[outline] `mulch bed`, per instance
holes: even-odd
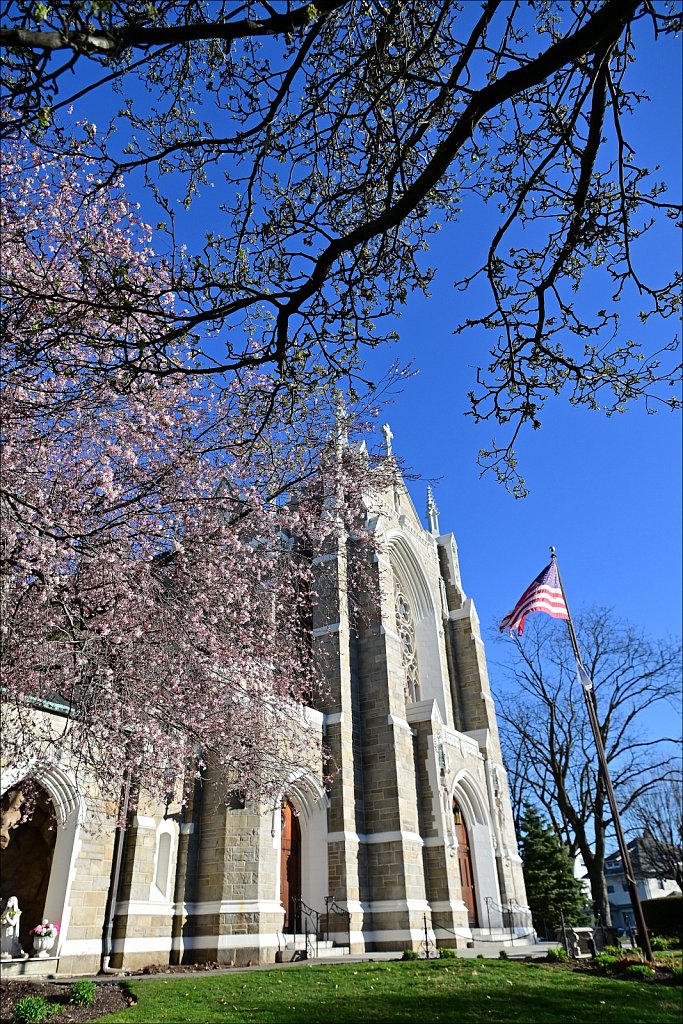
[[[11,1024],[12,1008],[17,1000],[26,996],[42,996],[47,1002],[61,1005],[65,1009],[50,1016],[48,1024],[83,1024],[135,1004],[137,1000],[131,995],[124,983],[109,981],[97,984],[95,1003],[88,1006],[75,1006],[68,1003],[69,980],[60,983],[49,981],[22,979],[7,979],[0,982],[0,1024]],[[218,970],[228,965],[220,965],[216,961],[192,965],[153,964],[135,972],[126,972],[126,976],[145,975],[203,973]]]
[[[680,980],[674,977],[671,971],[668,967],[661,965],[654,965],[655,973],[650,978],[640,979],[632,979],[627,972],[627,968],[632,964],[639,964],[644,961],[633,959],[620,961],[608,970],[588,958],[574,961],[556,963],[552,965],[576,973],[586,974],[595,977],[605,977],[626,981],[641,980],[680,986]],[[540,959],[538,963],[544,963]]]
[[[107,1014],[122,1010],[136,1002],[123,984],[112,982],[97,984],[95,1002],[86,1006],[75,1006],[68,1003],[68,983],[43,982],[36,980],[8,979],[0,982],[0,1024],[9,1024],[11,1020],[12,1008],[17,1000],[26,996],[41,996],[51,1003],[58,1004],[64,1008],[49,1017],[50,1024],[85,1024]]]

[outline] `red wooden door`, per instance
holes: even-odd
[[[478,927],[478,920],[469,839],[466,825],[459,806],[454,799],[453,808],[462,897],[468,912],[468,922],[471,926]]]
[[[291,933],[301,931],[299,902],[301,895],[301,833],[299,821],[290,803],[286,802],[282,808],[280,891],[281,902],[285,910],[284,930]]]

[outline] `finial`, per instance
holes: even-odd
[[[551,558],[555,558],[556,554],[556,550],[554,546],[550,546],[549,551],[550,549]]]
[[[435,502],[431,486],[427,485],[427,517],[429,525],[429,532],[435,536],[440,536],[438,517],[439,512]]]
[[[394,436],[388,423],[382,425],[381,429],[385,439],[386,451],[387,456],[391,456],[393,454],[392,445],[392,440]]]

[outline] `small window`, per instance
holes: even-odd
[[[171,835],[167,832],[163,832],[159,835],[158,846],[158,852],[155,879],[155,885],[160,892],[167,898],[168,893],[171,853]]]

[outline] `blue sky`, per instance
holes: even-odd
[[[474,366],[488,351],[485,333],[456,337],[451,333],[467,299],[451,287],[469,247],[476,244],[476,235],[446,227],[427,260],[438,269],[430,301],[414,295],[398,326],[402,337],[391,354],[404,362],[412,362],[418,372],[384,414],[394,433],[394,448],[409,469],[427,479],[439,478],[434,485],[442,532],[453,531],[458,543],[464,589],[475,601],[484,633],[491,632],[548,560],[550,544],[555,546],[571,610],[574,614],[593,605],[609,606],[653,636],[681,636],[681,415],[664,409],[650,416],[638,405],[610,419],[599,413],[573,409],[562,399],[551,402],[542,413],[542,430],[525,433],[516,446],[521,472],[531,492],[527,498],[515,501],[489,473],[481,479],[476,462],[479,449],[488,447],[494,428],[490,423],[476,426],[465,416],[467,391],[474,383]],[[647,166],[661,165],[662,176],[679,202],[681,193],[681,40],[652,45],[648,30],[638,79],[653,100],[640,108],[632,135]],[[646,246],[647,271],[662,279],[681,265],[680,233],[669,231]],[[656,324],[648,334],[653,347],[680,332],[680,323]],[[413,500],[424,521],[425,482],[407,481]],[[651,717],[650,728],[660,735],[672,728],[669,711]],[[490,663],[506,657],[498,644],[489,650]],[[495,664],[489,664],[494,690],[497,674]]]

